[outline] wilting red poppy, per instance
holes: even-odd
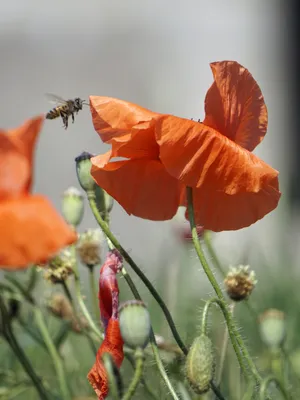
[[[234,230],[249,226],[277,207],[280,196],[277,171],[250,152],[262,141],[267,129],[267,110],[260,88],[248,70],[233,60],[211,63],[214,81],[207,93],[205,101],[205,118],[202,123],[170,115],[155,113],[128,102],[106,97],[90,96],[90,104],[94,127],[103,141],[112,145],[111,150],[105,154],[92,158],[92,174],[96,182],[121,204],[128,213],[151,220],[166,220],[172,218],[180,205],[186,206],[186,186],[193,187],[193,194],[196,224],[213,231]],[[113,157],[121,157],[126,159],[113,161]]]
[[[100,270],[99,289],[99,304],[101,317],[105,330],[105,337],[97,353],[95,362],[88,375],[88,379],[98,397],[98,400],[102,400],[106,398],[109,390],[108,385],[108,379],[106,371],[102,361],[102,355],[109,352],[116,367],[120,368],[124,357],[123,350],[123,340],[121,336],[118,317],[119,295],[119,290],[116,275],[120,270],[122,266],[122,259],[120,255],[116,250],[112,250],[107,255],[106,260]]]
[[[33,160],[35,145],[44,119],[42,115],[25,122],[22,126],[15,129],[6,131],[0,130],[0,248],[0,266],[19,269],[24,268],[31,264],[44,262],[62,248],[76,241],[77,237],[74,231],[65,223],[63,219],[44,196],[30,194],[33,171]]]

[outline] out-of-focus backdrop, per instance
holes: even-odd
[[[236,232],[218,234],[215,241],[224,259],[232,263],[240,261],[245,248],[252,253],[259,251],[271,258],[282,237],[282,227],[286,220],[286,190],[290,159],[286,157],[288,150],[286,137],[290,134],[288,127],[286,83],[288,76],[283,60],[287,22],[281,5],[275,1],[236,1],[232,2],[188,0],[183,2],[165,1],[113,0],[65,1],[11,0],[0,4],[0,62],[1,128],[15,127],[28,117],[47,111],[51,107],[43,94],[50,92],[68,98],[77,96],[87,99],[89,95],[107,95],[131,101],[153,110],[189,118],[202,118],[205,93],[213,81],[209,63],[218,60],[236,60],[248,68],[260,85],[269,111],[269,128],[267,136],[255,152],[280,172],[280,180],[283,196],[278,209],[250,228]],[[59,209],[62,192],[70,185],[78,186],[73,159],[84,150],[94,153],[106,151],[93,128],[88,107],[78,115],[74,124],[65,132],[60,120],[46,122],[38,145],[36,157],[35,191],[46,193]],[[163,254],[170,264],[176,257],[174,235],[174,223],[156,223],[130,217],[116,203],[112,216],[112,228],[125,246],[147,267],[158,264]],[[95,226],[93,216],[87,211],[82,229]]]

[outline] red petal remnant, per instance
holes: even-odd
[[[213,231],[235,230],[249,226],[277,207],[280,197],[278,178],[278,172],[250,152],[263,138],[267,129],[267,110],[260,88],[248,70],[235,61],[224,61],[211,64],[214,77],[214,82],[208,91],[205,102],[206,117],[203,123],[163,114],[153,113],[131,103],[111,98],[92,96],[90,101],[94,125],[102,140],[112,144],[112,150],[104,155],[92,158],[92,174],[96,182],[121,204],[128,214],[151,220],[166,220],[172,218],[180,205],[186,206],[185,187],[193,187],[196,224]],[[129,159],[115,162],[110,159],[117,156]],[[153,145],[153,134],[157,147]]]
[[[63,220],[45,197],[37,195],[31,195],[29,191],[31,186],[33,170],[33,158],[35,146],[44,119],[43,115],[26,121],[21,127],[7,131],[0,131],[0,167],[1,171],[0,178],[0,266],[6,268],[22,269],[34,263],[43,263],[61,249],[77,240],[77,235]]]
[[[111,356],[116,366],[120,368],[124,357],[123,350],[123,342],[120,331],[119,324],[119,320],[111,318],[108,323],[106,332],[105,337],[97,353],[95,363],[91,369],[87,377],[95,392],[98,397],[98,400],[102,400],[105,399],[109,391],[108,384],[108,379],[106,371],[101,358],[104,353],[109,353]]]
[[[96,355],[96,360],[87,377],[95,392],[99,400],[105,399],[109,391],[108,384],[108,379],[106,371],[102,361],[102,356],[105,352],[110,354],[116,366],[120,368],[124,357],[123,348],[123,340],[121,336],[118,317],[119,293],[118,283],[115,275],[121,270],[123,261],[121,256],[117,250],[113,250],[108,253],[105,262],[101,268],[100,272],[99,287],[99,303],[101,318],[105,327],[105,337]]]

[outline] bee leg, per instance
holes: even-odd
[[[68,127],[68,116],[65,116],[64,125],[65,123],[65,129],[69,128]]]
[[[72,118],[72,123],[74,123],[75,117],[74,118],[74,113],[71,114]]]

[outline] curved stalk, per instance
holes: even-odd
[[[191,229],[192,233],[192,237],[195,249],[204,271],[212,286],[217,296],[220,301],[220,306],[222,303],[222,309],[227,325],[230,336],[233,346],[235,341],[237,342],[240,350],[248,365],[249,369],[257,382],[261,384],[262,379],[258,372],[256,367],[239,332],[234,320],[229,310],[221,289],[213,273],[210,268],[200,244],[197,233],[196,228],[194,216],[193,197],[192,188],[187,187],[187,193],[188,211]],[[238,357],[238,353],[236,352],[236,353]]]
[[[144,355],[142,349],[137,349],[135,352],[134,356],[136,361],[135,372],[131,382],[127,390],[122,399],[123,400],[130,400],[133,396],[141,380],[143,372],[144,362]]]
[[[268,397],[267,392],[269,386],[272,382],[275,383],[278,389],[281,393],[283,396],[285,400],[289,400],[289,397],[287,393],[279,380],[272,376],[268,376],[270,377],[265,378],[262,383],[260,389],[259,394],[260,400],[264,400]]]
[[[67,383],[62,362],[60,357],[51,338],[43,317],[41,310],[34,306],[34,312],[36,323],[40,331],[44,341],[48,349],[50,355],[52,359],[57,376],[60,388],[62,399],[67,400],[71,399],[71,397]]]
[[[91,209],[98,223],[102,230],[116,249],[117,249],[134,271],[139,277],[143,282],[159,305],[163,312],[166,318],[175,340],[185,355],[189,352],[181,339],[177,330],[175,324],[169,311],[166,305],[161,297],[146,276],[135,263],[110,230],[106,222],[102,218],[97,206],[95,199],[95,193],[92,191],[87,193],[87,195]]]

